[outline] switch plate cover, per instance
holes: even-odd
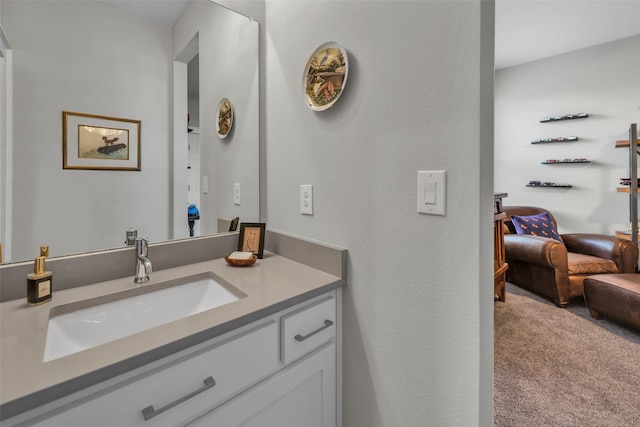
[[[440,215],[444,216],[446,211],[446,171],[442,170],[434,171],[418,171],[417,200],[417,212],[427,214]]]

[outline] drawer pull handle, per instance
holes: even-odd
[[[157,415],[158,415],[191,398],[203,392],[212,387],[216,384],[214,379],[210,376],[204,379],[204,386],[176,400],[157,410],[154,409],[151,405],[143,409],[142,411],[145,421],[146,421]]]
[[[334,322],[328,319],[324,321],[324,325],[318,329],[304,336],[303,336],[299,334],[294,337],[297,341],[301,342],[322,331],[327,328],[328,328],[334,324]]]

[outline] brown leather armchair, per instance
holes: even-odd
[[[597,274],[628,273],[636,273],[639,252],[637,245],[630,241],[607,235],[574,233],[561,235],[562,242],[554,239],[516,233],[515,228],[511,220],[511,215],[528,216],[548,213],[555,226],[555,219],[549,211],[538,207],[518,206],[506,206],[502,209],[507,213],[503,223],[505,255],[509,267],[507,271],[507,281],[521,287],[550,298],[560,307],[567,307],[571,298],[583,296],[583,282],[586,277]]]

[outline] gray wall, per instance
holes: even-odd
[[[13,48],[14,70],[14,126],[13,261],[37,257],[39,245],[50,243],[50,256],[123,245],[126,229],[133,227],[153,241],[166,240],[169,227],[169,155],[171,51],[171,28],[150,23],[96,2],[60,1],[5,1],[3,5],[2,24]],[[62,110],[142,120],[142,172],[70,170],[62,170]],[[54,236],[67,229],[66,235],[61,239]]]
[[[301,1],[266,1],[266,150],[267,224],[271,228],[346,247],[349,251],[348,285],[344,296],[344,425],[350,427],[470,426],[491,425],[492,349],[492,173],[493,17],[492,2]],[[350,68],[346,90],[331,110],[314,113],[303,104],[302,83],[303,68],[310,54],[325,41],[337,41],[348,51]],[[446,169],[448,188],[446,217],[416,214],[417,170]],[[302,216],[299,211],[299,185],[314,185],[314,216]],[[481,7],[487,8],[485,26],[481,27]]]
[[[561,232],[587,232],[613,234],[617,230],[625,230],[629,221],[629,194],[615,192],[621,177],[628,177],[628,149],[615,148],[616,140],[628,139],[629,124],[640,122],[640,36],[632,37],[502,70],[496,72],[495,93],[495,190],[510,194],[503,202],[508,205],[529,205],[545,207],[554,213]],[[542,117],[589,112],[588,119],[551,123],[538,123]],[[572,189],[528,188],[524,185],[533,179],[574,185]],[[559,136],[579,136],[578,142],[553,144],[529,144],[534,139]],[[588,158],[592,163],[573,165],[541,165],[541,160],[566,158]]]

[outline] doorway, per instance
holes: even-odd
[[[200,182],[201,178],[200,167],[200,143],[199,120],[199,55],[198,54],[187,64],[187,79],[188,111],[187,115],[188,125],[188,134],[187,181],[187,200],[189,207],[195,206],[199,213],[201,208],[200,197]],[[200,236],[200,220],[189,220],[189,233],[190,237]]]
[[[200,169],[199,114],[199,42],[197,32],[174,60],[173,94],[174,144],[173,169],[174,176],[173,185],[173,239],[180,239],[200,234],[199,220],[190,221],[189,216],[189,207],[192,203],[200,210]]]

